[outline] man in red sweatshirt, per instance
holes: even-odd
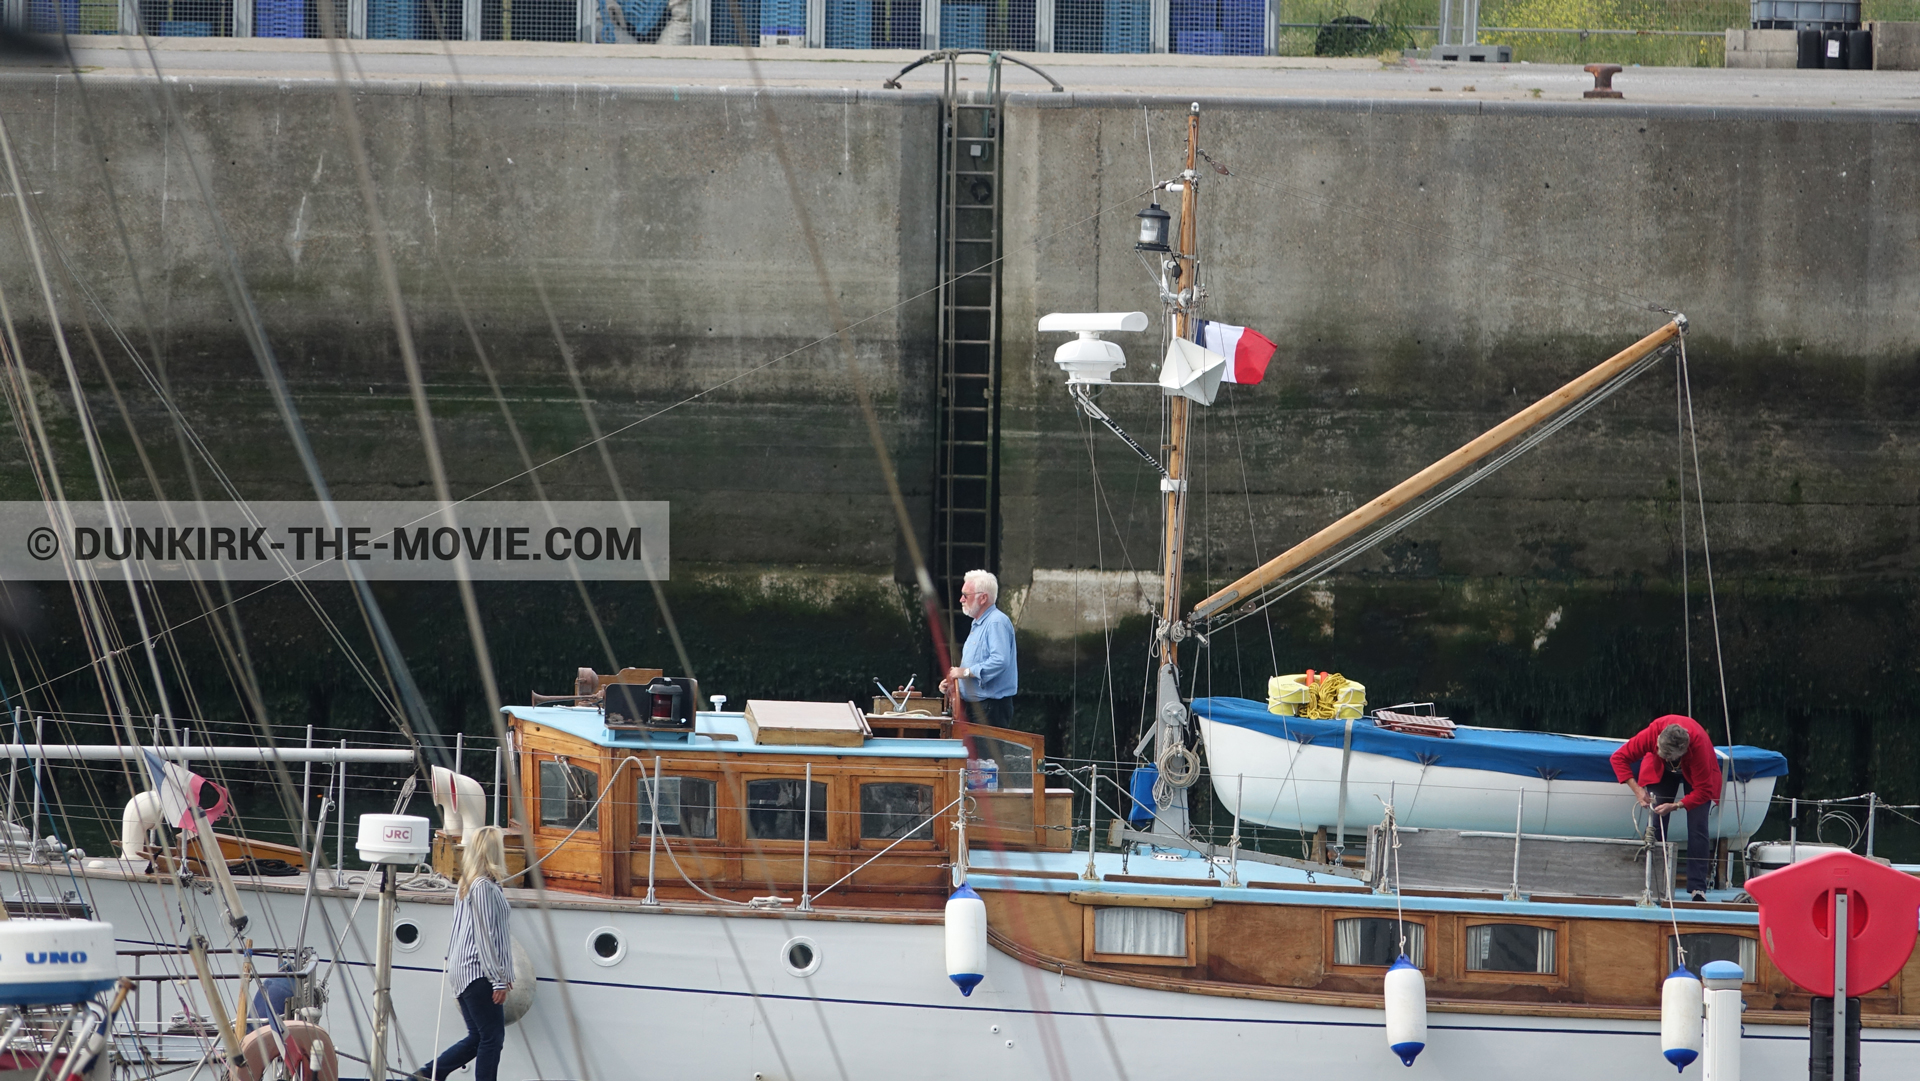
[[[1709,835],[1710,806],[1721,799],[1722,776],[1709,735],[1694,719],[1678,715],[1660,717],[1614,752],[1610,760],[1618,779],[1630,787],[1641,805],[1651,808],[1656,817],[1656,836],[1666,841],[1668,817],[1676,808],[1688,811],[1687,864],[1687,887],[1696,901],[1705,901],[1704,890],[1709,887],[1711,846]]]

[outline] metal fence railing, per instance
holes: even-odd
[[[1381,56],[1437,44],[1443,0],[11,0],[36,32],[79,34],[147,33],[158,36],[318,38],[328,36],[397,40],[467,40],[919,50],[950,48],[1124,54]],[[1723,31],[1754,26],[1760,0],[1476,0],[1478,43],[1510,47],[1515,61],[1716,65],[1724,61]],[[1845,0],[1862,21],[1920,19],[1920,0]]]

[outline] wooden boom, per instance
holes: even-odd
[[[1192,616],[1203,619],[1252,594],[1377,522],[1471,464],[1506,445],[1540,423],[1585,396],[1682,333],[1685,317],[1679,317],[1369,502],[1197,604]]]

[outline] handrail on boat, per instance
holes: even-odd
[[[185,747],[151,746],[138,748],[122,744],[54,744],[0,743],[0,758],[54,761],[106,761],[135,759],[143,750],[169,761],[202,761],[245,762],[410,764],[417,759],[416,752],[410,749],[384,748],[298,747],[232,747],[190,746]]]

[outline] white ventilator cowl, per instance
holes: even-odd
[[[1385,978],[1384,995],[1387,1041],[1390,1049],[1409,1068],[1427,1043],[1427,1010],[1423,973],[1403,953],[1389,969]]]
[[[468,831],[486,824],[485,794],[476,780],[436,765],[431,770],[431,790],[433,802],[442,815],[442,830],[454,838],[463,838]]]
[[[984,902],[969,885],[963,884],[950,897],[945,906],[945,945],[947,974],[964,996],[969,996],[974,988],[984,979],[987,956],[987,922]]]
[[[1682,966],[1674,970],[1664,982],[1662,992],[1661,1029],[1662,1054],[1680,1072],[1698,1058],[1702,1044],[1703,988],[1699,978]]]

